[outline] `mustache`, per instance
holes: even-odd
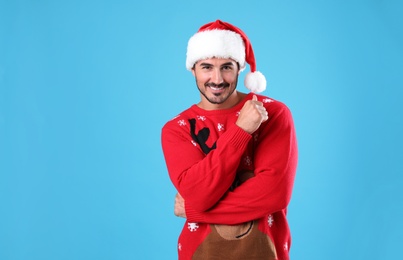
[[[208,82],[210,83],[206,83],[205,86],[208,87],[213,87],[218,88],[225,87],[229,87],[230,84],[225,82],[218,84],[214,84],[216,83]]]

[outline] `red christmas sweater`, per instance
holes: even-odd
[[[235,124],[240,111],[246,101],[253,98],[249,93],[240,103],[230,109],[220,110],[204,110],[194,105],[164,125],[162,129],[162,146],[170,178],[176,188],[184,199],[187,218],[178,242],[178,259],[289,259],[291,238],[286,218],[287,206],[290,200],[297,166],[297,145],[294,125],[290,111],[283,103],[258,94],[258,100],[263,103],[270,117],[254,134],[250,135]]]

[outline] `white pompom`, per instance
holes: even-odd
[[[244,83],[246,88],[248,88],[251,92],[255,93],[259,93],[264,91],[266,88],[266,81],[265,77],[261,72],[257,71],[253,72],[248,72],[248,73],[245,77]]]

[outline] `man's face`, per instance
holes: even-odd
[[[196,83],[201,95],[201,106],[207,109],[214,109],[227,108],[233,106],[231,97],[235,90],[236,89],[239,72],[238,64],[232,59],[211,58],[203,60],[197,62],[192,70],[192,72],[196,79]]]

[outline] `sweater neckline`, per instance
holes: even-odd
[[[252,93],[248,93],[239,103],[232,107],[227,109],[207,110],[201,108],[195,104],[191,106],[191,109],[200,114],[211,115],[218,115],[231,114],[240,110],[243,106],[246,101],[252,98]]]

